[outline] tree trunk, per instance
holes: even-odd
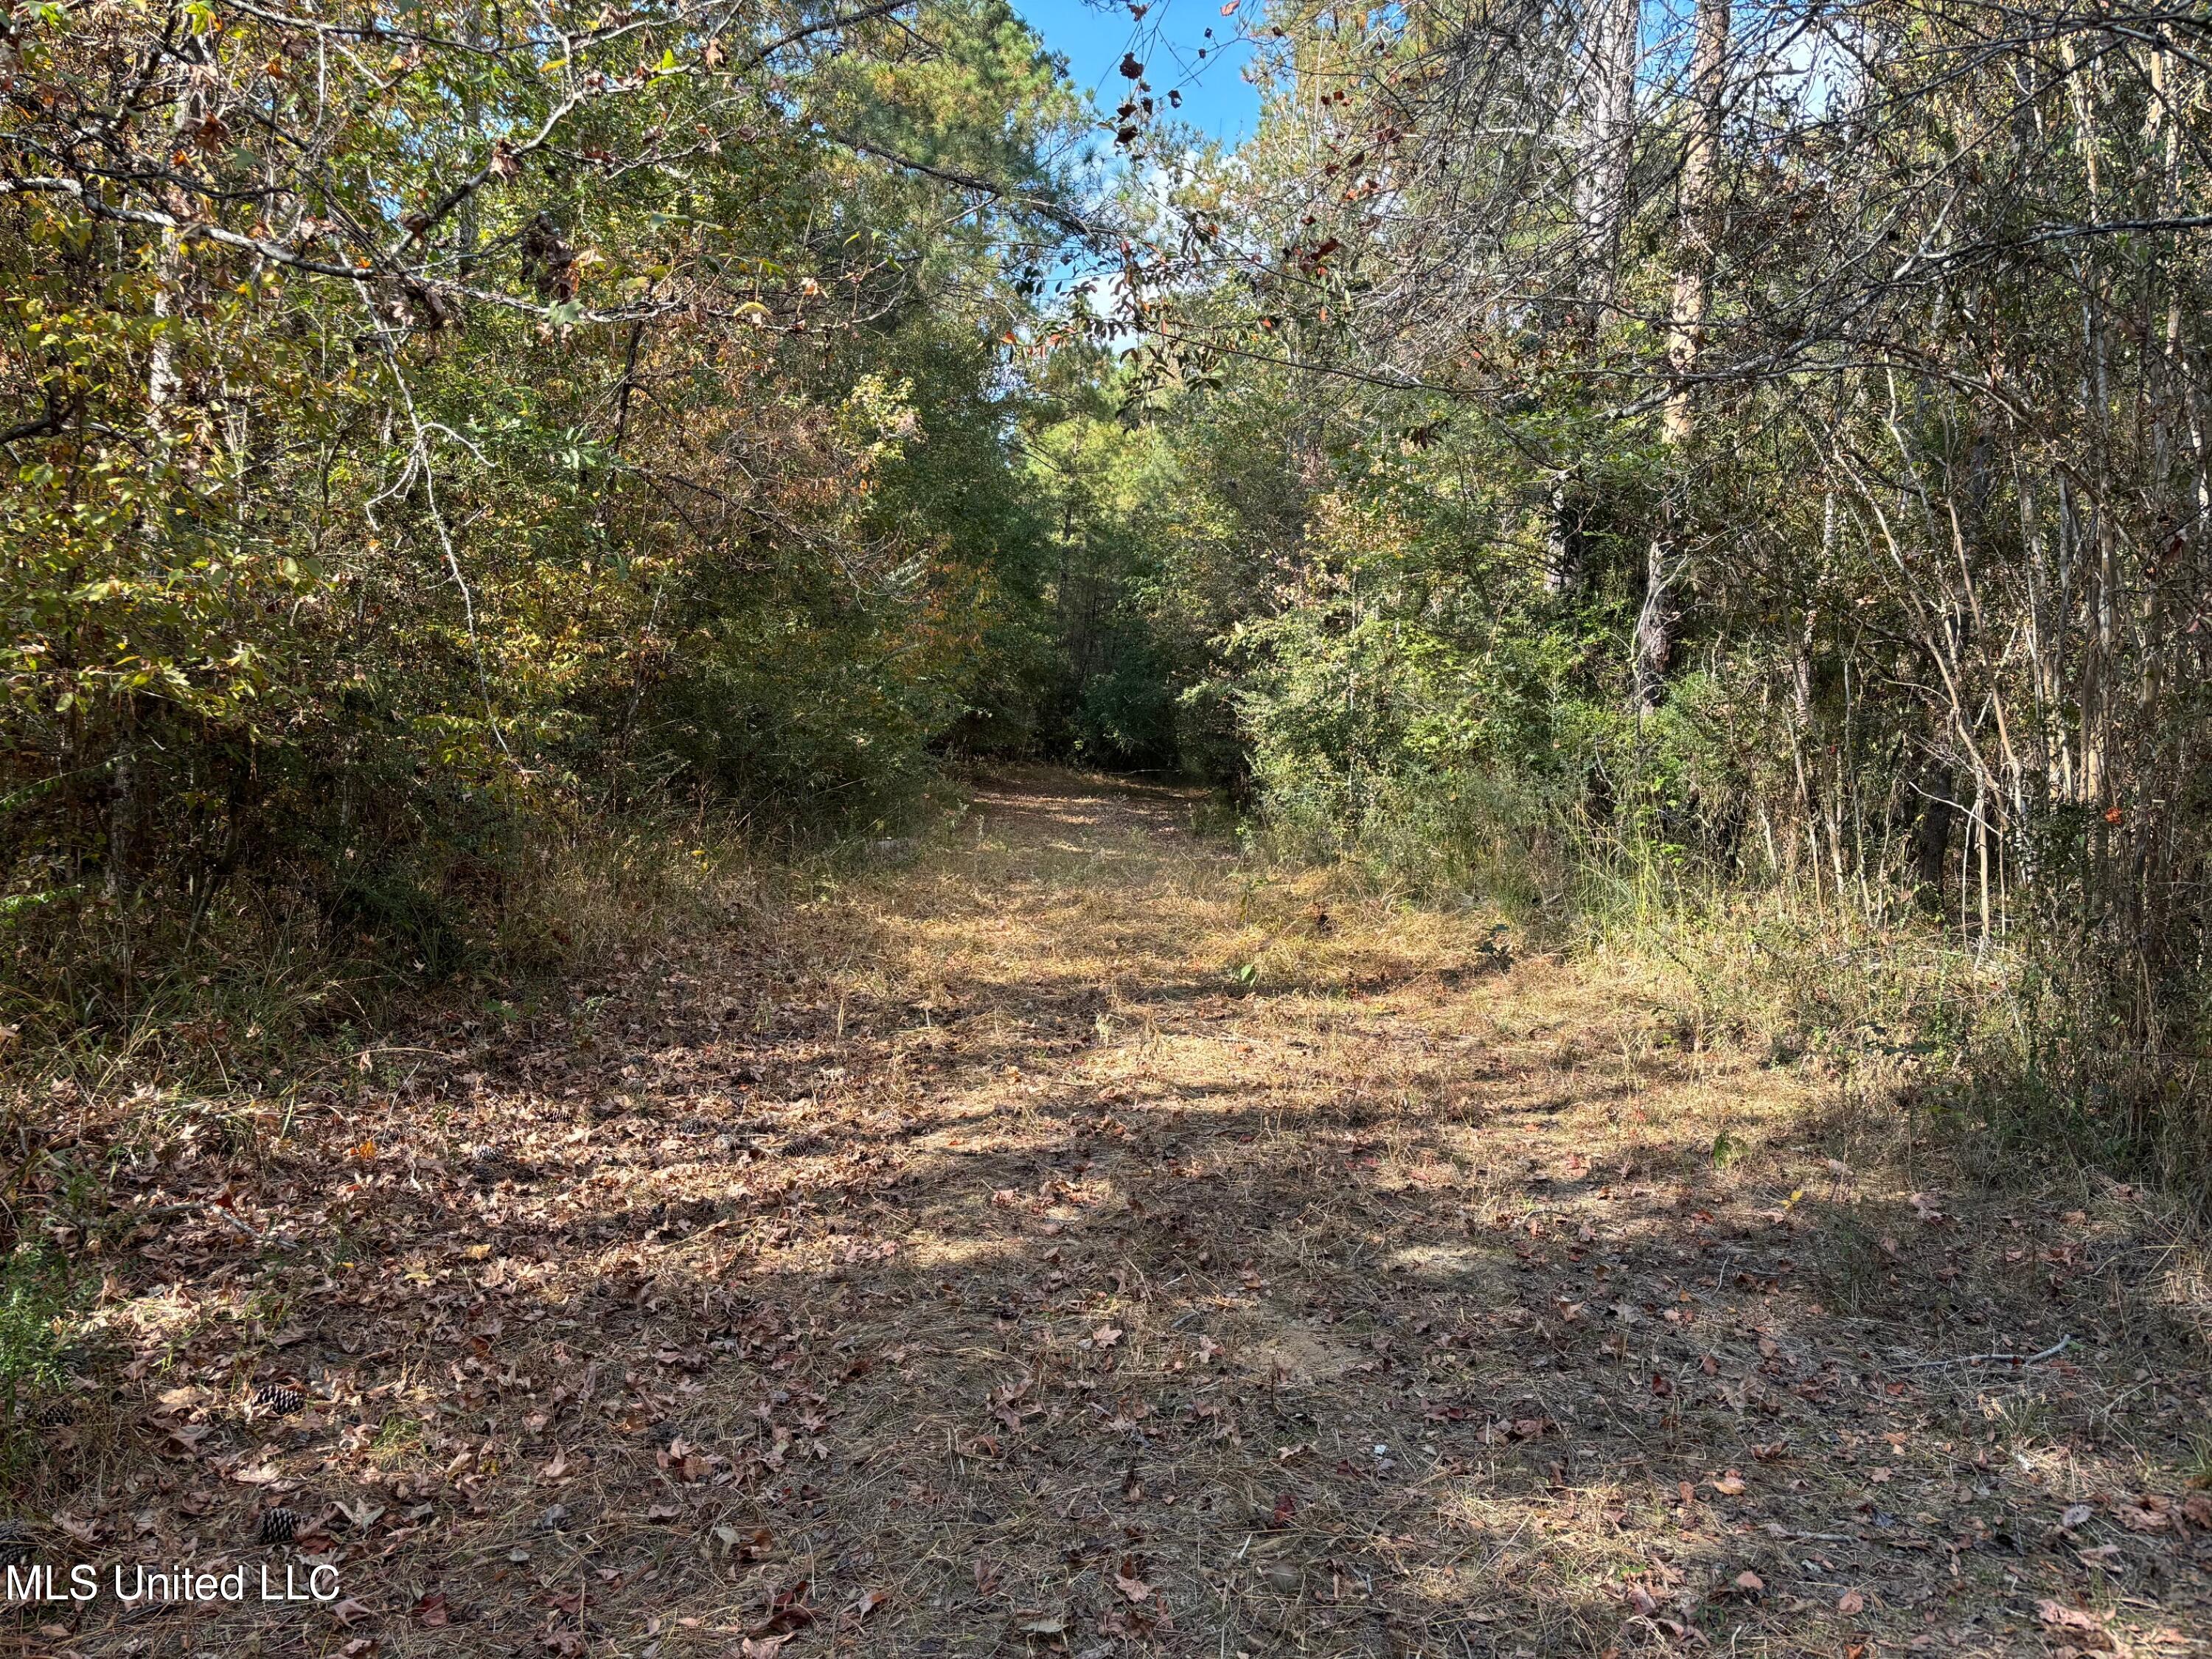
[[[1595,314],[1587,320],[1593,331],[1602,326],[1602,316],[1613,305],[1618,276],[1620,240],[1626,213],[1635,120],[1635,85],[1641,45],[1641,0],[1594,0],[1583,41],[1583,113],[1577,135],[1575,204],[1583,245],[1581,263],[1593,274],[1589,293]]]
[[[1672,386],[1664,409],[1662,437],[1671,459],[1656,529],[1647,550],[1644,595],[1633,639],[1633,700],[1639,715],[1656,709],[1662,699],[1678,611],[1674,590],[1680,578],[1681,524],[1685,506],[1681,456],[1693,435],[1692,380],[1698,367],[1709,304],[1708,280],[1712,259],[1713,218],[1730,28],[1730,0],[1698,0],[1690,91],[1695,107],[1680,183],[1678,252],[1669,306],[1667,361]]]
[[[1942,915],[1944,908],[1945,876],[1955,812],[1951,798],[1956,781],[1947,768],[1932,769],[1925,783],[1923,805],[1914,832],[1913,863],[1920,902],[1932,915]]]

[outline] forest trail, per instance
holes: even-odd
[[[565,1013],[467,1024],[400,1044],[344,1103],[161,1152],[140,1181],[149,1220],[109,1288],[106,1329],[138,1354],[136,1395],[110,1421],[64,1431],[51,1504],[102,1559],[333,1562],[343,1605],[124,1613],[107,1599],[60,1613],[35,1651],[756,1659],[765,1655],[1506,1654],[2204,1652],[2210,1504],[2187,1483],[2205,1384],[2153,1305],[2142,1206],[2124,1188],[2045,1203],[1947,1194],[1796,1067],[1701,1037],[1663,982],[1626,963],[1514,956],[1491,924],[1333,895],[1325,878],[1269,875],[1192,831],[1188,794],[1037,770],[979,783],[969,810],[910,854],[683,951],[638,963]],[[246,1546],[271,1504],[300,1517],[291,1545]],[[248,1403],[280,1379],[307,1396],[300,1412]],[[2050,1347],[2068,1349],[2027,1367],[1953,1362]]]

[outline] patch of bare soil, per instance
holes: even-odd
[[[919,850],[739,937],[681,942],[534,1022],[486,1017],[393,1044],[289,1114],[137,1116],[62,1102],[57,1135],[116,1138],[120,1200],[100,1325],[125,1368],[119,1392],[81,1399],[15,1480],[38,1559],[337,1572],[338,1601],[45,1605],[9,1613],[19,1651],[86,1655],[605,1656],[1333,1655],[2205,1653],[2212,1540],[2203,1351],[2159,1310],[2162,1255],[2147,1205],[2122,1187],[2041,1202],[1958,1191],[1918,1148],[1857,1168],[1816,1077],[1688,1034],[1664,981],[1631,963],[1515,958],[1490,926],[1331,896],[1325,878],[1272,879],[1190,833],[1188,797],[1041,772],[981,786],[971,812]]]

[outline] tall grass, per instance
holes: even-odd
[[[1577,866],[1567,821],[1528,786],[1496,775],[1282,768],[1261,777],[1261,814],[1245,831],[1249,848],[1262,858],[1282,861],[1337,863],[1371,888],[1431,902],[1477,902],[1496,908],[1517,924],[1541,929],[1558,911],[1577,877]]]
[[[1920,1134],[1943,1133],[1966,1164],[1993,1179],[2043,1181],[2061,1166],[2094,1168],[2158,1182],[2202,1217],[2212,1220],[2212,1111],[2172,1098],[2187,1084],[2166,1064],[2133,1078],[2095,1000],[2094,981],[2061,943],[2023,925],[1989,940],[1930,915],[1903,878],[1840,901],[1832,888],[1770,870],[1753,874],[1622,818],[1601,823],[1510,776],[1414,771],[1267,775],[1247,844],[1261,859],[1335,864],[1363,888],[1430,904],[1492,907],[1536,948],[1629,953],[1668,967],[1679,1034],[1686,1042],[1765,1045],[1777,1061],[1809,1060],[1827,1070],[1860,1134],[1902,1144]]]
[[[623,950],[672,936],[728,933],[769,898],[778,867],[742,823],[714,815],[633,809],[616,819],[577,812],[520,816],[469,845],[356,846],[321,864],[295,862],[196,909],[155,891],[46,912],[9,938],[15,948],[0,989],[0,1094],[22,1105],[55,1092],[95,1103],[187,1092],[214,1098],[276,1096],[417,1011],[541,1000],[572,978],[601,970]]]
[[[65,1262],[52,1250],[37,1245],[21,1247],[0,1257],[0,1434],[4,1434],[27,1397],[58,1387],[63,1380],[65,1340],[73,1307],[72,1287]]]

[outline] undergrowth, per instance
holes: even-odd
[[[600,813],[572,805],[489,815],[471,832],[358,839],[196,900],[176,880],[0,919],[0,1434],[18,1418],[15,1400],[64,1387],[68,1346],[86,1329],[85,1263],[128,1244],[113,1224],[118,1164],[205,1153],[261,1164],[283,1146],[301,1102],[398,1086],[438,1048],[479,1044],[551,1016],[590,1024],[593,998],[576,988],[635,971],[699,941],[760,933],[792,897],[836,884],[848,867],[879,858],[897,821],[797,827],[661,800]]]
[[[1932,1134],[1966,1173],[1990,1183],[2024,1188],[2103,1174],[2154,1182],[2201,1226],[2212,1206],[2212,1114],[2176,1112],[2172,1097],[2188,1085],[2168,1056],[2132,1076],[2094,1001],[2075,988],[2064,945],[2027,930],[1985,940],[1936,915],[1902,881],[1849,884],[1793,868],[1762,876],[1717,865],[1662,838],[1663,816],[1600,823],[1514,781],[1471,775],[1420,773],[1276,779],[1242,835],[1249,853],[1261,862],[1333,866],[1353,890],[1446,909],[1490,908],[1512,925],[1521,949],[1623,955],[1662,969],[1677,1038],[1686,1048],[1763,1044],[1775,1064],[1811,1063],[1832,1081],[1838,1151],[1852,1158],[1881,1157]]]
[[[771,844],[745,823],[713,814],[630,811],[617,817],[564,813],[509,825],[494,848],[414,847],[385,853],[345,848],[325,867],[297,866],[283,878],[235,888],[194,917],[163,894],[90,903],[15,933],[0,998],[0,1085],[72,1087],[101,1096],[156,1087],[248,1095],[282,1088],[289,1078],[372,1044],[374,1034],[411,1007],[490,1012],[539,1005],[569,980],[601,971],[618,953],[671,938],[742,925],[782,884],[849,858],[866,837]]]
[[[82,1314],[83,1298],[64,1255],[42,1243],[21,1246],[0,1259],[0,1475],[13,1464],[27,1418],[40,1398],[64,1386],[70,1337]]]

